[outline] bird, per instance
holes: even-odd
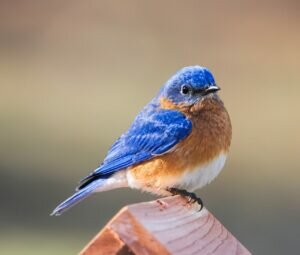
[[[112,145],[102,163],[91,173],[81,180],[74,194],[56,207],[51,215],[60,215],[94,193],[127,187],[152,193],[159,196],[181,195],[191,203],[198,202],[201,211],[203,204],[201,198],[197,197],[194,191],[210,183],[221,171],[225,163],[229,150],[232,134],[232,128],[229,115],[223,103],[218,94],[220,87],[216,84],[213,74],[205,67],[196,65],[184,67],[179,70],[169,78],[156,95],[138,114],[131,125]]]

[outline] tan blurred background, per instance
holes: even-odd
[[[72,192],[79,179],[87,174],[100,163],[110,145],[129,125],[136,114],[154,95],[170,75],[183,66],[197,64],[207,66],[214,74],[217,82],[222,88],[220,94],[226,104],[231,116],[233,125],[233,141],[230,156],[224,170],[216,181],[199,192],[206,205],[241,242],[255,254],[295,254],[299,252],[300,205],[299,201],[300,185],[299,137],[300,121],[300,80],[299,75],[300,53],[300,1],[164,1],[61,1],[0,1],[0,169],[1,186],[0,235],[0,254],[76,254],[104,224],[125,204],[154,199],[137,191],[120,190],[99,194],[79,205],[61,217],[48,217],[51,210]]]

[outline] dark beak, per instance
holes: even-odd
[[[218,86],[214,84],[214,85],[209,86],[208,88],[203,91],[203,95],[208,95],[209,94],[220,90],[220,86],[219,88]]]

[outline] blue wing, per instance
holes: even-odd
[[[112,174],[127,167],[132,166],[161,154],[165,153],[189,135],[192,129],[192,122],[184,116],[181,112],[174,110],[164,110],[160,109],[149,112],[143,111],[139,114],[128,131],[121,136],[112,146],[102,164],[92,173],[83,179],[78,189],[82,189],[95,180],[108,177]]]

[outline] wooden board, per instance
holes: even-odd
[[[178,196],[174,196],[148,202],[130,205],[122,209],[82,251],[80,255],[109,255],[113,254],[124,255],[134,254],[147,255],[157,254],[162,255],[172,254],[179,255],[235,255],[247,255],[251,253],[205,208],[200,213],[197,205],[193,206],[187,204],[186,200]]]

